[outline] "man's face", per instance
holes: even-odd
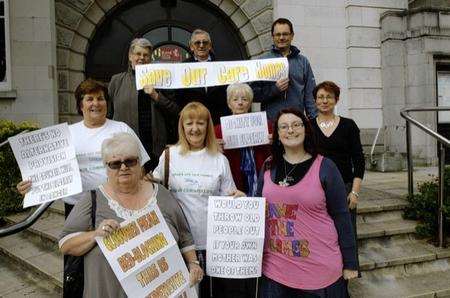
[[[203,34],[196,34],[193,39],[190,45],[190,48],[194,55],[197,59],[202,61],[207,60],[210,51],[212,47],[212,45],[210,40],[207,35]]]
[[[287,24],[276,24],[274,28],[273,35],[272,34],[274,44],[276,48],[280,50],[284,50],[288,49],[291,45],[294,35],[291,31],[289,25]]]

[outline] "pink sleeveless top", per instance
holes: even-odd
[[[289,287],[308,290],[319,289],[329,286],[341,277],[343,268],[342,257],[339,246],[337,232],[333,221],[327,212],[325,194],[320,181],[319,174],[320,167],[323,157],[318,155],[308,172],[297,184],[287,187],[280,186],[272,182],[269,170],[264,173],[264,185],[262,193],[266,200],[266,230],[263,260],[263,274],[273,280]]]

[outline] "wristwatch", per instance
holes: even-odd
[[[356,196],[358,199],[359,197],[359,193],[355,191],[352,190],[351,193],[352,194]]]

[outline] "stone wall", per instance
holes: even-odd
[[[56,54],[54,10],[54,0],[15,0],[9,2],[11,69],[12,75],[11,79],[12,89],[5,92],[0,92],[0,118],[16,121],[22,121],[26,120],[35,122],[42,126],[47,126],[58,122],[56,67]]]
[[[406,153],[405,142],[405,121],[398,116],[401,109],[405,107],[436,106],[436,60],[446,56],[450,63],[450,10],[437,10],[430,8],[416,8],[401,12],[387,12],[381,17],[382,27],[381,41],[382,45],[382,68],[384,100],[383,104],[386,129],[386,144],[389,144],[388,151]],[[436,163],[436,142],[417,129],[412,129],[413,157],[423,160],[427,163]],[[433,112],[414,113],[413,117],[436,131],[436,118]]]
[[[73,96],[74,89],[84,79],[85,57],[90,43],[95,34],[96,27],[100,26],[104,19],[119,3],[123,3],[128,0],[75,0],[60,0],[55,3],[58,52],[58,77],[59,87],[58,91],[60,120],[72,122],[79,119],[76,115],[75,100]],[[210,0],[210,2],[229,17],[246,48],[249,57],[258,57],[266,50],[270,48],[271,42],[270,30],[272,22],[272,0]]]

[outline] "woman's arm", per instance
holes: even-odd
[[[191,249],[193,250],[185,251],[183,254],[183,258],[184,258],[189,270],[190,276],[190,284],[191,286],[200,282],[203,278],[204,273],[198,261],[196,254],[195,249]]]
[[[62,243],[60,243],[60,249],[61,253],[69,255],[77,256],[81,256],[85,254],[93,248],[96,244],[95,237],[106,237],[120,226],[116,220],[110,219],[106,219],[108,220],[103,220],[97,229],[93,231],[83,232],[80,233],[75,236],[71,237],[68,234],[67,240],[62,239]]]
[[[345,186],[339,171],[336,166],[331,160],[324,158],[320,168],[320,179],[325,193],[327,210],[334,222],[335,227],[337,231],[339,245],[343,259],[344,269],[351,270],[357,270],[356,253],[356,247],[355,238],[353,234],[352,224],[350,218],[350,214],[347,206]]]

